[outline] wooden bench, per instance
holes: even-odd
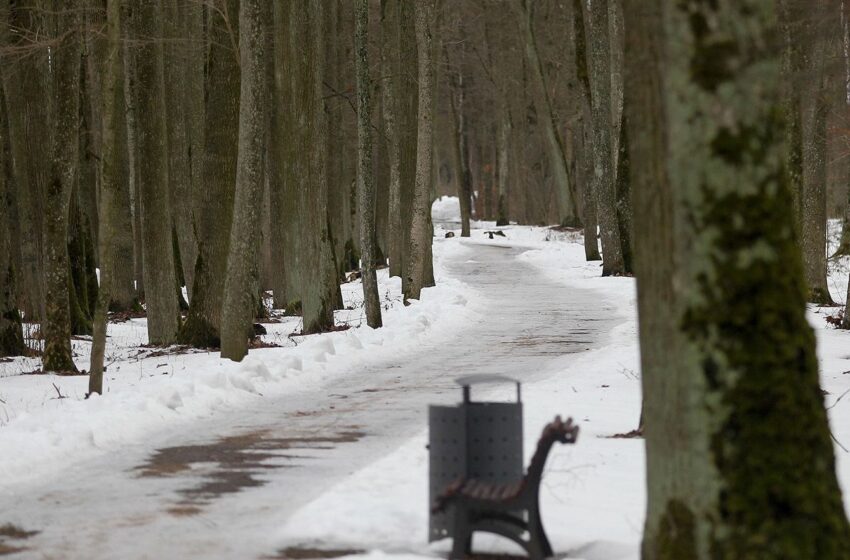
[[[458,479],[447,487],[434,504],[434,511],[438,513],[454,507],[453,546],[450,559],[460,560],[471,554],[472,534],[477,531],[488,532],[508,538],[524,548],[531,559],[536,560],[551,557],[553,553],[543,527],[539,509],[539,488],[546,460],[553,445],[557,442],[568,444],[576,443],[579,427],[573,424],[571,417],[564,423],[559,416],[545,427],[525,476],[520,480],[497,484],[471,479]]]

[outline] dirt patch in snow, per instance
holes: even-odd
[[[365,551],[359,550],[332,549],[304,548],[300,547],[291,547],[280,550],[275,556],[266,556],[263,560],[309,560],[338,558],[362,553]]]
[[[365,435],[352,429],[329,435],[320,434],[297,437],[277,437],[268,430],[255,431],[233,436],[223,437],[208,443],[170,447],[159,449],[142,465],[136,468],[139,478],[156,478],[186,476],[189,485],[177,492],[183,497],[176,505],[167,510],[174,516],[192,516],[201,512],[202,507],[222,496],[261,486],[267,483],[259,475],[270,470],[289,467],[288,462],[304,458],[285,451],[296,449],[329,450],[339,444],[355,442]]]
[[[0,556],[7,555],[28,550],[26,547],[20,545],[19,541],[26,540],[39,533],[39,531],[28,531],[11,524],[0,525]],[[13,544],[7,541],[15,541]]]

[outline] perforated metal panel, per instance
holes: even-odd
[[[452,482],[465,476],[467,461],[466,428],[466,411],[461,407],[431,406],[429,412],[429,508],[434,504],[439,494]],[[452,524],[451,512],[431,514],[430,518],[429,531],[429,542],[450,536]]]
[[[456,406],[430,406],[429,414],[429,508],[448,484],[460,478],[474,478],[494,483],[516,481],[523,476],[522,403],[466,402]],[[450,512],[430,515],[429,540],[433,541],[451,536],[452,518]]]
[[[467,477],[496,483],[515,481],[523,476],[522,425],[522,403],[484,403],[476,402],[466,404],[468,452]]]

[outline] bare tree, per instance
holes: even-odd
[[[358,143],[358,203],[360,219],[361,272],[367,323],[372,328],[382,327],[381,308],[375,266],[376,261],[375,198],[373,175],[373,166],[371,108],[371,79],[369,73],[369,46],[368,42],[369,12],[368,0],[357,0],[355,7],[355,62],[357,75]]]
[[[100,197],[100,287],[93,320],[93,339],[90,361],[89,394],[95,393],[102,394],[104,359],[107,331],[107,312],[112,300],[114,265],[117,248],[117,231],[121,221],[121,203],[129,202],[123,197],[121,165],[123,158],[119,148],[122,147],[117,140],[123,127],[124,88],[123,54],[121,46],[121,0],[108,0],[106,14],[107,31],[105,64],[103,69],[102,122],[100,173],[101,188]]]
[[[161,4],[156,0],[148,0],[139,3],[134,14],[135,37],[141,42],[134,50],[137,85],[134,97],[137,114],[136,126],[139,158],[144,162],[138,169],[138,183],[141,200],[142,249],[144,260],[145,297],[149,341],[153,344],[168,345],[175,341],[179,325],[179,309],[175,290],[176,280],[172,238],[172,220],[169,208],[169,179],[163,44],[161,40],[163,16]]]
[[[263,167],[268,101],[266,73],[266,41],[263,25],[268,16],[261,0],[240,0],[239,24],[241,81],[238,158],[233,223],[231,230],[222,315],[221,356],[239,362],[247,353],[248,340],[252,333],[252,320],[256,309],[257,293],[256,271],[260,242],[260,215],[263,193]]]
[[[409,281],[405,297],[411,299],[419,299],[422,289],[434,284],[429,280],[433,277],[431,249],[433,235],[431,221],[431,192],[433,180],[433,147],[434,101],[436,87],[435,66],[435,42],[438,44],[436,24],[438,7],[437,0],[421,0],[415,4],[416,38],[418,54],[419,90],[417,153],[415,182],[409,241],[409,256],[410,260],[408,273]]]

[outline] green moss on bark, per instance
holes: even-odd
[[[792,201],[775,148],[783,135],[778,111],[750,126],[719,130],[711,144],[712,156],[737,171],[739,177],[761,177],[756,183],[735,189],[703,184],[691,217],[709,263],[695,279],[701,299],[687,309],[682,327],[699,352],[707,391],[705,405],[716,422],[709,444],[721,487],[711,541],[713,557],[728,559],[850,558],[850,534],[835,473],[833,449],[819,384],[814,335],[805,318],[806,289],[800,252],[795,236]]]
[[[693,512],[682,502],[675,500],[668,501],[667,507],[661,519],[657,534],[657,541],[647,546],[655,546],[655,552],[643,555],[646,557],[650,557],[656,560],[681,560],[697,558],[696,533],[696,524]]]

